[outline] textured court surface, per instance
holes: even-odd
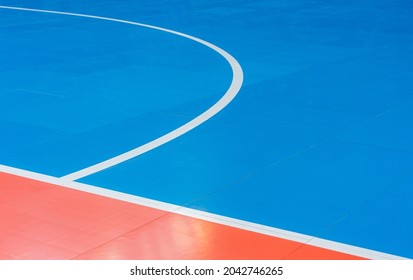
[[[2,226],[0,259],[42,259],[47,258],[70,259],[236,259],[358,259],[354,256],[345,254],[251,232],[223,225],[121,201],[18,177],[13,175],[1,174],[0,179],[2,185],[1,214]]]
[[[138,1],[72,1],[65,3],[50,1],[6,1],[0,5],[50,10],[99,16],[148,24],[188,34],[215,44],[236,58],[245,73],[242,88],[234,100],[214,117],[180,137],[142,155],[90,175],[76,178],[76,182],[249,223],[379,252],[376,258],[413,257],[413,69],[413,4],[408,1],[308,1]],[[0,9],[0,214],[0,258],[275,258],[370,258],[375,254],[340,253],[312,246],[290,240],[283,243],[276,237],[157,209],[64,188],[71,180],[58,179],[136,148],[183,125],[215,104],[230,87],[233,73],[227,61],[215,51],[193,40],[158,30],[105,20],[68,15],[8,9]],[[55,178],[54,184],[23,178],[25,170]],[[23,171],[9,173],[8,166]]]

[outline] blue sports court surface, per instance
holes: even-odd
[[[0,0],[0,174],[12,174],[83,191],[89,187],[126,197],[135,197],[154,204],[171,206],[203,215],[250,225],[252,231],[282,232],[287,239],[297,241],[297,236],[304,236],[303,242],[317,246],[368,258],[413,258],[413,2],[409,0],[366,0],[350,1],[290,0],[219,1],[213,0],[173,0],[169,1],[129,0],[54,1]],[[11,250],[8,237],[21,231],[26,238],[37,226],[20,224],[13,229],[0,221],[0,258],[34,258],[39,255],[24,255]],[[0,181],[0,218],[18,213],[33,217],[33,210],[11,209],[6,179]],[[73,258],[72,255],[41,255],[47,258]],[[18,196],[27,196],[23,187]]]

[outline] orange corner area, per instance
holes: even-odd
[[[327,260],[362,259],[359,257],[350,255],[228,226],[122,201],[0,172],[0,259],[48,259],[92,259],[96,260],[117,259],[125,260],[132,259],[142,260],[147,259],[157,260],[164,259],[172,260],[187,259],[202,260],[206,259],[213,260],[279,260],[283,259],[294,260]]]

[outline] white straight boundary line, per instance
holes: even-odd
[[[236,59],[224,50],[206,41],[190,35],[168,29],[141,23],[106,17],[75,13],[37,9],[17,7],[7,6],[0,6],[0,9],[18,10],[34,12],[55,14],[96,19],[122,23],[149,28],[169,33],[186,38],[199,43],[213,50],[225,58],[231,67],[233,74],[231,85],[221,99],[206,111],[192,120],[176,129],[154,140],[134,149],[104,161],[80,170],[61,177],[67,181],[74,181],[106,169],[133,158],[156,148],[188,132],[205,122],[225,108],[236,96],[240,90],[243,82],[243,71]]]
[[[122,201],[153,208],[181,215],[245,230],[301,243],[348,254],[374,260],[409,260],[407,258],[341,243],[281,229],[232,218],[176,205],[162,202],[128,194],[99,187],[77,182],[72,182],[55,177],[12,167],[0,165],[0,172],[14,175],[54,185],[94,194]]]
[[[81,183],[73,181],[95,173],[120,163],[149,151],[174,139],[184,134],[208,120],[228,105],[235,97],[241,88],[243,80],[243,72],[241,67],[234,57],[222,49],[210,43],[198,38],[179,32],[159,27],[135,22],[111,18],[83,14],[37,9],[7,6],[0,6],[0,9],[18,10],[56,14],[89,18],[104,20],[140,26],[166,32],[190,39],[206,46],[217,52],[225,58],[231,66],[233,73],[233,79],[230,87],[222,98],[213,106],[196,118],[171,132],[135,149],[100,163],[67,175],[60,178],[24,170],[2,165],[0,165],[0,172],[6,173],[72,189],[86,192],[123,201],[166,211],[173,213],[195,218],[267,235],[340,252],[371,259],[390,260],[397,260],[408,259],[402,257],[331,241],[297,233],[240,220],[166,203],[161,202],[119,192]]]

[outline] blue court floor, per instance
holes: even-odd
[[[54,1],[0,0],[0,6],[31,8],[97,16],[146,24],[194,36],[218,46],[235,58],[243,70],[244,78],[241,89],[233,101],[221,111],[194,129],[152,150],[110,167],[76,179],[80,182],[147,198],[386,253],[413,259],[413,1],[362,0],[356,1],[287,0],[221,1],[201,0],[165,1],[133,0]],[[210,108],[223,96],[231,85],[234,74],[228,61],[214,50],[196,41],[161,30],[94,18],[0,7],[0,164],[57,177],[66,176],[137,148],[184,125]]]

